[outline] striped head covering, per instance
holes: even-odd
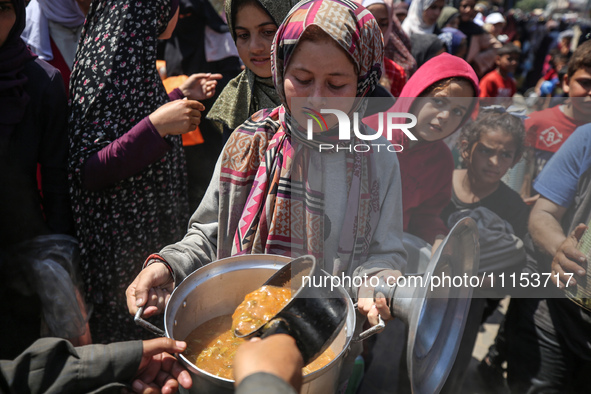
[[[408,76],[412,75],[417,69],[417,65],[411,53],[411,43],[409,38],[403,30],[396,14],[397,9],[396,7],[401,5],[406,6],[405,11],[408,12],[408,4],[401,2],[395,2],[398,0],[355,0],[356,3],[361,3],[364,7],[368,7],[374,4],[385,4],[388,15],[388,27],[386,31],[383,35],[384,43],[384,56],[401,66],[405,71]]]
[[[365,8],[350,0],[330,1],[324,1],[304,0],[294,7],[276,33],[271,53],[272,70],[275,87],[283,103],[286,104],[283,82],[283,76],[296,47],[305,30],[312,25],[319,27],[350,55],[354,62],[358,75],[357,97],[364,97],[370,94],[378,84],[382,73],[383,45],[381,32],[373,15]]]
[[[378,198],[381,180],[375,179],[375,165],[370,152],[346,152],[346,208],[341,228],[331,231],[339,231],[337,256],[324,256],[324,244],[326,236],[324,205],[325,199],[322,181],[323,171],[313,164],[313,147],[302,142],[308,141],[291,125],[283,83],[285,70],[306,27],[315,25],[324,31],[350,55],[358,72],[357,97],[364,97],[374,89],[380,79],[383,48],[380,30],[373,16],[363,7],[349,0],[301,1],[290,13],[275,35],[271,53],[274,82],[283,104],[272,111],[259,111],[233,132],[221,156],[219,233],[234,236],[230,245],[223,239],[218,248],[218,258],[239,254],[264,253],[296,256],[309,253],[324,261],[325,267],[335,273],[351,271],[366,259],[379,216],[380,204]],[[360,142],[353,139],[352,144]]]

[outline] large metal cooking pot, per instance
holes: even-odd
[[[438,393],[445,382],[457,353],[472,295],[472,287],[437,287],[429,291],[434,275],[463,276],[473,277],[478,271],[479,250],[477,226],[471,218],[464,218],[457,223],[430,260],[419,284],[396,285],[391,287],[386,283],[382,283],[374,290],[385,295],[392,315],[401,319],[409,325],[408,356],[407,362],[414,393]],[[233,313],[246,294],[257,289],[278,270],[292,260],[286,257],[268,255],[245,255],[224,259],[208,264],[187,277],[173,292],[165,311],[165,331],[157,334],[184,340],[193,329],[212,318]],[[384,327],[383,321],[352,339],[355,328],[355,311],[351,300],[344,289],[337,288],[347,303],[347,312],[344,326],[330,346],[336,355],[335,359],[325,367],[304,377],[302,393],[333,393],[337,387],[340,368],[352,342],[363,340]],[[217,377],[198,369],[181,354],[181,360],[192,374],[194,383],[192,393],[233,393],[233,381]],[[136,322],[155,332],[159,330],[141,319],[142,307],[136,314]],[[416,269],[423,271],[419,264]]]
[[[243,301],[245,295],[257,289],[274,273],[290,261],[288,257],[269,255],[245,255],[223,259],[206,265],[188,276],[173,292],[165,310],[165,331],[167,337],[183,340],[199,325],[217,316],[232,314],[237,306]],[[324,367],[304,377],[301,393],[328,393],[335,392],[341,365],[346,354],[355,328],[355,310],[352,302],[346,291],[341,288],[337,290],[346,296],[348,305],[345,325],[330,346],[336,356],[334,360]],[[181,354],[179,358],[192,375],[193,383],[190,393],[230,393],[234,392],[233,381],[213,375],[199,369]]]

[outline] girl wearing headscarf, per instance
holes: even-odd
[[[412,39],[412,36],[418,34],[438,34],[439,32],[436,23],[445,4],[445,0],[413,0],[410,7],[406,18],[402,24],[402,28],[407,35]]]
[[[93,1],[84,27],[72,74],[71,87],[72,98],[69,124],[71,197],[77,232],[81,249],[81,267],[88,300],[95,307],[90,323],[94,340],[101,342],[132,339],[142,334],[119,306],[124,299],[125,287],[133,277],[146,252],[178,240],[183,234],[188,213],[185,166],[180,134],[193,130],[199,123],[202,104],[190,98],[204,98],[212,94],[215,81],[208,81],[198,74],[193,75],[168,97],[156,69],[156,46],[158,37],[167,38],[174,27],[177,3],[166,0],[143,2],[132,0]]]
[[[53,234],[73,234],[73,224],[68,195],[67,164],[67,102],[62,78],[56,69],[32,54],[20,37],[25,25],[25,0],[5,0],[0,3],[2,19],[0,26],[0,205],[4,209],[0,217],[0,253],[7,253],[24,242],[36,238]],[[35,288],[28,290],[26,284],[30,273],[12,254],[10,260],[7,258],[0,271],[2,295],[11,300],[0,305],[1,335],[0,358],[13,358],[39,337],[41,325],[41,304]],[[37,177],[39,166],[41,178],[39,184]]]
[[[206,197],[191,219],[188,233],[182,241],[167,247],[148,258],[145,268],[128,289],[128,307],[133,314],[146,301],[148,290],[160,288],[170,290],[192,271],[216,259],[235,255],[262,253],[295,256],[309,254],[316,256],[322,268],[331,274],[352,276],[397,275],[405,265],[405,253],[401,240],[399,174],[396,154],[382,150],[380,154],[373,148],[363,153],[343,149],[345,145],[361,143],[355,136],[353,141],[340,141],[334,124],[307,139],[304,127],[306,118],[296,100],[299,96],[302,105],[329,108],[339,105],[351,115],[355,111],[363,113],[365,105],[360,98],[368,96],[376,86],[380,77],[383,46],[380,32],[375,20],[365,8],[350,1],[324,0],[301,2],[290,14],[277,32],[272,49],[273,77],[282,104],[275,109],[259,111],[233,133],[224,149]],[[368,298],[362,289],[359,294],[360,310],[376,325],[378,312],[384,317],[389,317],[384,300]],[[152,314],[165,305],[149,300],[148,314]],[[319,144],[333,144],[332,148],[319,154]],[[376,143],[387,142],[381,137]],[[351,295],[358,296],[354,287]]]
[[[277,28],[282,23],[292,6],[296,4],[298,0],[226,0],[225,5],[226,16],[231,34],[239,50],[239,54],[245,66],[244,70],[235,78],[228,83],[207,115],[207,119],[212,120],[216,124],[227,139],[231,133],[254,113],[264,108],[274,108],[281,104],[280,99],[275,89],[271,75],[270,50],[272,41]],[[244,28],[254,23],[254,18],[260,18],[251,30]],[[237,22],[240,26],[237,33]]]
[[[393,12],[394,14],[397,18],[400,23],[403,23],[404,20],[408,14],[409,4],[403,1],[399,1],[395,3],[395,5],[391,8],[393,8]]]
[[[450,27],[444,27],[438,37],[444,44],[448,53],[461,58],[463,59],[467,52],[467,44],[466,37],[460,30]]]
[[[393,61],[404,69],[407,76],[407,78],[415,72],[417,68],[416,63],[411,53],[411,46],[410,39],[403,30],[401,26],[401,23],[395,13],[394,4],[394,0],[382,0],[387,9],[388,19],[388,25],[386,29],[382,29],[382,33],[384,38],[384,57],[385,57]]]
[[[417,125],[410,130],[416,137],[417,141],[410,140],[404,133],[393,134],[391,142],[403,146],[403,151],[398,154],[402,176],[403,230],[415,235],[432,244],[434,250],[448,230],[440,217],[441,212],[451,199],[452,179],[454,164],[451,152],[443,140],[461,127],[470,117],[475,107],[479,91],[477,78],[472,68],[463,60],[455,56],[444,53],[426,62],[408,81],[396,103],[388,112],[411,113],[417,117]],[[373,116],[363,121],[371,127],[377,130],[379,117]]]
[[[444,6],[437,21],[437,25],[438,29],[442,31],[443,28],[447,27],[458,28],[460,21],[460,15],[459,10],[453,7],[449,6]]]
[[[393,97],[398,97],[407,79],[407,75],[404,68],[385,56],[384,57],[384,72],[380,84],[386,88],[391,93]],[[361,4],[369,10],[376,19],[384,37],[387,37],[391,22],[387,6],[384,0],[364,0]]]

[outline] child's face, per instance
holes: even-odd
[[[408,14],[404,12],[400,12],[396,14],[396,16],[400,24],[402,24],[405,19],[406,19],[407,15]]]
[[[474,0],[462,0],[460,3],[459,7],[460,17],[463,22],[468,22],[473,20],[477,13],[475,9],[476,1]]]
[[[236,14],[235,32],[236,36],[236,44],[239,55],[245,66],[255,73],[259,77],[266,78],[271,77],[270,49],[277,27],[269,15],[261,8],[252,4],[248,4],[240,8]]]
[[[583,67],[575,71],[574,75],[565,75],[564,79],[564,83],[563,90],[567,93],[569,97],[574,98],[576,97],[581,98],[589,97],[591,90],[591,69]]]
[[[473,87],[466,81],[451,82],[446,88],[434,91],[426,96],[417,98],[412,106],[411,111],[417,118],[417,124],[412,130],[413,134],[420,140],[425,141],[435,141],[443,139],[455,132],[465,118],[472,107],[474,92]]]
[[[573,106],[579,114],[586,115],[587,117],[591,117],[591,69],[583,67],[575,72],[572,76],[566,75],[564,78],[563,90],[571,98],[571,102]]]
[[[337,109],[349,114],[356,96],[358,75],[355,70],[355,66],[343,50],[331,39],[317,41],[304,41],[298,44],[284,74],[284,88],[287,104],[293,116],[300,125],[306,125],[308,117],[303,108],[292,108],[291,99],[295,97],[307,98],[305,102],[305,106],[319,112],[323,109]],[[324,115],[329,129],[337,123],[337,118],[333,115]]]
[[[497,129],[488,131],[482,133],[479,141],[473,145],[469,151],[465,151],[462,155],[467,164],[467,168],[469,173],[473,179],[482,184],[496,184],[516,162],[516,149],[514,139],[512,135],[501,130]],[[467,144],[467,141],[462,141],[463,144]]]
[[[457,29],[459,28],[460,18],[460,17],[457,13],[455,17],[454,15],[451,19],[450,18],[444,27],[449,27]]]
[[[500,70],[506,73],[514,73],[518,63],[519,59],[519,54],[506,54],[504,55],[497,56],[496,63]]]
[[[503,22],[499,22],[501,23],[494,24],[493,27],[493,34],[495,37],[501,34],[505,26],[505,23]]]
[[[566,55],[570,52],[571,42],[571,37],[565,37],[561,39],[560,51],[561,53]]]

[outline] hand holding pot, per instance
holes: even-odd
[[[569,286],[573,286],[577,284],[577,278],[584,279],[586,272],[583,267],[586,266],[587,260],[585,254],[578,250],[577,246],[587,227],[585,224],[579,224],[561,244],[553,258],[552,265],[552,272],[551,279],[553,283],[563,289]],[[573,272],[573,276],[566,275]],[[559,276],[559,281],[557,276]]]
[[[358,294],[358,310],[363,314],[367,316],[369,323],[373,326],[377,325],[379,321],[378,315],[380,315],[384,321],[393,319],[390,313],[389,307],[383,294],[376,294],[374,297],[374,287],[371,287],[369,278],[359,289]],[[385,280],[390,277],[397,278],[403,274],[398,270],[383,270],[376,274],[375,277],[384,277]],[[389,282],[393,282],[391,278]]]
[[[127,304],[130,313],[134,316],[140,306],[145,306],[143,316],[148,317],[163,312],[166,305],[174,288],[174,283],[172,275],[166,265],[160,262],[155,262],[142,270],[126,290]]]

